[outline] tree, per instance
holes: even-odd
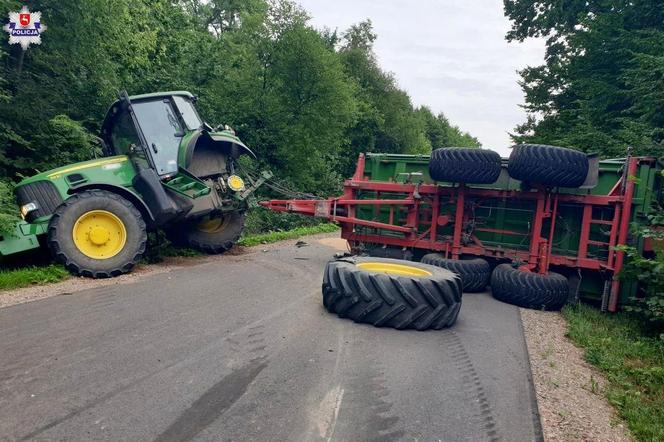
[[[529,119],[517,128],[513,138],[518,142],[537,142],[572,146],[587,151],[599,152],[605,156],[623,156],[627,146],[635,146],[637,153],[660,154],[664,146],[661,111],[664,101],[661,76],[664,34],[664,11],[659,0],[628,0],[571,0],[562,3],[550,0],[535,3],[524,0],[505,0],[505,13],[513,23],[506,39],[521,41],[530,37],[545,37],[547,44],[545,65],[526,68],[521,73]]]
[[[479,147],[481,144],[478,139],[474,138],[470,134],[463,132],[457,127],[451,125],[446,117],[441,113],[435,116],[428,107],[422,106],[416,110],[417,115],[425,123],[425,133],[433,149],[444,147]]]

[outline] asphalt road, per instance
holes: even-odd
[[[541,440],[541,434],[523,333],[518,309],[495,301],[487,294],[465,294],[459,320],[451,330],[421,332],[380,329],[343,320],[323,311],[320,290],[323,266],[335,251],[312,240],[309,247],[296,248],[291,241],[262,251],[255,248],[242,255],[226,256],[212,262],[143,277],[136,283],[101,287],[67,296],[58,296],[0,310],[0,437],[4,440],[155,440],[316,441],[415,440],[426,441]]]

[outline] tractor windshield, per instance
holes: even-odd
[[[181,115],[184,122],[189,130],[195,130],[200,128],[203,124],[203,123],[194,106],[191,100],[183,96],[176,95],[172,97]]]
[[[132,103],[134,112],[147,143],[157,171],[158,175],[167,175],[178,171],[177,160],[180,143],[184,133],[170,100],[166,99],[155,101],[139,101]]]

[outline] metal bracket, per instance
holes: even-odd
[[[260,178],[255,181],[250,187],[246,188],[243,192],[236,196],[237,200],[243,201],[246,199],[268,180],[273,177],[273,173],[268,170],[263,170],[261,174]]]

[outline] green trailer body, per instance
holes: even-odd
[[[483,244],[510,250],[528,250],[532,218],[536,208],[536,200],[516,198],[509,199],[497,198],[485,198],[475,209],[478,230],[474,234]],[[433,184],[428,172],[429,156],[377,154],[367,154],[364,173],[367,180],[381,182],[399,182],[412,181]],[[634,184],[630,223],[646,224],[654,203],[662,198],[662,164],[653,158],[644,158],[638,161],[637,173],[629,178]],[[557,223],[552,242],[552,253],[567,256],[577,256],[580,248],[584,205],[576,202],[558,205]],[[626,163],[625,158],[600,160],[597,185],[587,189],[559,189],[560,194],[607,196],[621,183]],[[610,252],[607,244],[612,225],[601,223],[591,223],[586,256],[606,260]],[[589,300],[600,301],[603,293],[606,276],[595,270],[577,268],[572,270],[580,274],[580,295]],[[520,191],[522,183],[510,177],[507,171],[507,159],[503,159],[503,169],[498,180],[492,184],[467,186],[473,188]],[[358,211],[358,218],[369,220],[379,219],[385,222],[389,219],[389,207],[381,207],[376,217],[376,207],[362,206]],[[612,224],[615,208],[610,206],[593,206],[592,219]],[[636,283],[622,282],[619,302],[624,303],[637,294]],[[629,236],[629,244],[636,246],[641,253],[648,254],[652,246],[640,238]],[[454,200],[441,207],[441,215],[452,217],[456,208]],[[438,235],[451,237],[453,233],[451,222],[438,231]],[[426,231],[427,224],[418,222],[420,235]],[[378,195],[374,192],[366,192],[360,198],[372,198]],[[380,198],[390,198],[390,193],[381,193]],[[439,186],[453,186],[448,183],[438,183]],[[549,227],[550,221],[545,221],[544,230]],[[557,268],[561,272],[569,274],[569,270]]]
[[[512,178],[508,172],[508,159],[502,159],[500,174],[492,184],[463,184],[434,181],[429,174],[430,157],[425,155],[369,154],[360,156],[354,176],[345,182],[343,196],[322,201],[292,200],[274,200],[262,204],[272,210],[294,212],[327,218],[340,224],[343,238],[347,239],[355,251],[394,257],[418,259],[429,252],[438,252],[451,259],[466,257],[484,257],[495,263],[510,262],[525,270],[546,273],[549,268],[568,277],[576,295],[598,302],[611,311],[638,294],[636,283],[619,281],[618,275],[625,255],[615,247],[622,244],[634,245],[644,256],[653,252],[653,244],[631,234],[630,225],[646,223],[655,203],[662,199],[662,164],[654,158],[641,157],[601,160],[591,157],[588,181],[579,188],[548,187],[531,185]]]

